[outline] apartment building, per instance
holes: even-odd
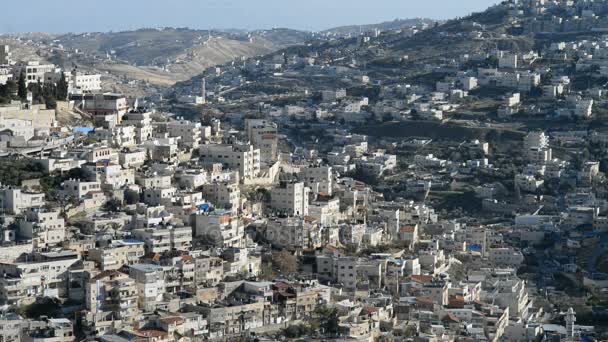
[[[120,268],[124,265],[131,265],[139,262],[139,259],[145,255],[145,243],[137,240],[113,240],[109,245],[102,247],[98,247],[88,250],[88,256],[89,260],[94,261],[99,265],[100,270],[115,270]]]
[[[272,209],[280,213],[291,216],[304,216],[308,215],[309,207],[309,200],[310,188],[306,187],[303,182],[281,182],[279,186],[271,188],[271,205]]]
[[[189,227],[178,227],[168,226],[166,227],[159,226],[152,228],[135,229],[133,232],[134,236],[144,242],[146,253],[161,253],[174,250],[181,251],[187,251],[190,249],[192,242],[192,229]]]
[[[256,148],[260,150],[260,159],[264,162],[273,162],[277,160],[278,154],[278,128],[277,124],[271,121],[262,119],[247,119],[245,122],[245,130],[250,143]]]
[[[313,193],[318,194],[322,193],[331,196],[333,193],[333,184],[334,180],[333,168],[330,166],[319,166],[317,167],[307,167],[301,170],[302,178],[306,186],[310,188]]]
[[[81,259],[78,253],[69,251],[62,252],[53,252],[28,254],[24,255],[14,262],[6,262],[0,263],[0,271],[4,276],[0,278],[0,299],[11,305],[25,305],[33,303],[36,297],[50,297],[59,298],[66,297],[68,289],[69,273],[69,268]]]
[[[221,210],[214,210],[216,211],[206,214],[196,214],[191,221],[193,222],[193,228],[196,237],[202,237],[208,240],[217,246],[226,247],[241,247],[242,237],[244,236],[245,228],[241,220],[240,220],[229,211]]]
[[[45,195],[41,193],[28,192],[18,188],[8,187],[0,188],[0,207],[5,213],[12,214],[19,214],[30,208],[40,207],[45,204]]]
[[[243,144],[235,144],[231,145],[203,145],[199,147],[199,152],[201,161],[209,163],[220,163],[226,168],[227,168],[239,171],[240,178],[244,180],[257,178],[260,172],[260,150],[253,147],[253,145]]]

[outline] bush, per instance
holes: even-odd
[[[131,205],[139,203],[140,197],[138,192],[131,190],[126,190],[125,193],[125,202],[129,205]]]
[[[61,304],[58,299],[54,298],[45,297],[39,299],[33,304],[17,308],[17,313],[28,318],[38,318],[41,316],[46,316],[50,318],[56,318],[61,316]]]

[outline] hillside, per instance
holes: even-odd
[[[323,35],[331,35],[339,37],[346,37],[358,35],[363,32],[367,32],[377,30],[383,31],[396,30],[415,26],[434,25],[436,20],[421,18],[417,18],[413,19],[397,19],[390,21],[374,24],[341,26],[318,32]]]
[[[312,37],[309,33],[285,29],[258,31],[251,33],[234,33],[200,30],[165,28],[163,29],[142,29],[134,31],[100,33],[70,34],[54,37],[54,44],[60,45],[67,51],[78,51],[86,56],[93,56],[94,58],[78,59],[79,63],[101,71],[123,75],[129,79],[144,81],[159,86],[168,86],[197,74],[209,67],[241,58],[246,58],[270,53],[293,44],[299,44]]]
[[[117,59],[134,65],[157,66],[164,66],[179,58],[190,51],[202,50],[211,40],[226,42],[226,46],[234,46],[236,53],[241,45],[246,53],[249,50],[254,51],[258,48],[270,48],[277,49],[288,45],[301,43],[311,37],[307,33],[284,29],[275,31],[261,31],[251,34],[246,33],[240,34],[234,34],[223,32],[173,28],[165,28],[161,29],[143,29],[132,31],[101,33],[69,34],[53,38],[55,42],[68,49],[78,49],[87,53],[104,55],[109,54]],[[214,56],[210,56],[211,63],[214,63]]]
[[[258,59],[269,61],[279,54],[301,57],[313,57],[316,64],[355,69],[375,80],[380,80],[384,83],[402,82],[405,77],[433,87],[436,81],[443,78],[444,72],[434,70],[433,65],[442,65],[446,70],[450,70],[452,64],[466,54],[472,54],[494,48],[520,52],[533,50],[536,42],[532,35],[512,35],[508,32],[512,27],[512,19],[504,6],[494,6],[481,13],[474,13],[467,17],[451,20],[419,30],[402,30],[402,25],[421,22],[416,19],[409,21],[397,21],[368,26],[366,30],[374,26],[393,27],[398,28],[383,30],[378,36],[370,35],[364,43],[359,39],[346,36],[335,39],[314,40],[304,45],[293,45]],[[296,88],[332,88],[349,86],[333,77],[317,77],[305,74],[273,76],[266,74],[262,78],[259,74],[254,77],[247,78],[258,88],[285,91]],[[169,94],[187,94],[200,88],[201,75],[187,81],[179,82],[168,91]],[[358,26],[334,29],[334,32],[346,33],[355,29],[359,31]],[[247,89],[253,86],[240,87],[241,93],[232,93],[236,97],[247,95]],[[213,79],[207,79],[208,86],[213,83]]]

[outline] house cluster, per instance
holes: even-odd
[[[602,26],[607,1],[508,0],[489,9],[487,22],[497,13],[511,25],[498,33],[473,19],[439,25],[427,37],[471,42],[492,41],[464,52],[422,58],[384,51],[419,29],[415,27],[394,32],[368,32],[350,40],[329,35],[324,47],[239,60],[209,69],[163,99],[158,93],[140,99],[102,89],[100,75],[63,71],[54,65],[35,61],[13,62],[9,46],[0,46],[0,85],[21,79],[32,86],[68,85],[68,95],[52,110],[28,97],[0,105],[0,205],[0,341],[178,341],[299,338],[364,341],[576,341],[601,333],[591,322],[603,312],[608,287],[605,246],[608,229],[608,188],[606,184],[608,134],[599,119],[606,115],[607,40],[601,37],[561,43],[554,35],[549,43],[532,46],[518,34],[584,32]],[[65,123],[65,112],[78,113],[80,121]]]
[[[73,304],[74,321],[63,318],[24,319],[9,313],[1,319],[3,338],[45,336],[56,341],[73,341],[79,336],[93,336],[102,341],[144,340],[155,341],[222,339],[257,332],[277,331],[330,312],[337,337],[356,339],[379,338],[389,333],[401,337],[413,333],[426,339],[452,339],[460,336],[491,341],[533,339],[550,333],[543,321],[543,308],[535,305],[533,289],[516,272],[524,262],[522,251],[509,243],[516,233],[523,239],[539,239],[541,232],[527,228],[527,235],[510,226],[481,225],[443,217],[429,203],[403,198],[388,199],[371,185],[356,179],[362,175],[380,180],[394,176],[400,168],[387,146],[370,141],[369,136],[331,127],[323,132],[334,144],[317,149],[302,145],[290,153],[281,148],[281,126],[270,118],[245,118],[240,126],[214,119],[205,124],[178,118],[156,122],[155,113],[144,107],[124,107],[124,97],[105,94],[87,104],[94,126],[72,129],[73,143],[30,157],[43,173],[63,179],[51,194],[38,179],[25,181],[20,186],[6,185],[0,189],[0,206],[2,210],[0,300],[10,307],[33,307],[48,299]],[[472,158],[463,162],[417,154],[411,168],[427,194],[433,184],[445,181],[444,169],[454,177],[494,169],[488,162],[489,144],[478,139],[461,143],[458,148]],[[535,131],[526,136],[524,154],[531,164],[515,180],[523,194],[535,190],[518,179],[529,176],[539,183],[551,165],[567,165],[552,157],[549,135]],[[601,219],[582,193],[568,209],[572,225]],[[588,165],[577,174],[577,182],[593,182],[598,175],[597,165]],[[533,227],[536,216],[521,217],[517,227]],[[478,191],[487,200],[494,200],[495,190],[488,188]],[[556,228],[557,221],[547,219],[547,227]]]

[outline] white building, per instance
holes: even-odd
[[[45,197],[44,193],[36,193],[24,191],[18,188],[5,187],[0,189],[0,207],[5,213],[12,214],[19,214],[29,208],[42,207],[45,203]]]
[[[262,161],[267,162],[277,161],[278,145],[278,128],[277,124],[271,121],[262,119],[248,119],[245,123],[246,134],[251,144],[256,148],[260,150],[260,157]]]
[[[70,75],[69,82],[70,88],[70,93],[96,92],[102,90],[101,81],[101,74],[85,74],[74,70]]]
[[[251,145],[246,144],[242,145],[238,144],[230,145],[217,144],[219,145],[203,145],[199,147],[199,151],[200,157],[203,162],[214,163],[222,163],[224,167],[239,171],[239,174],[242,179],[252,179],[258,177],[260,170],[260,150],[255,148]]]
[[[189,251],[191,247],[192,237],[192,227],[178,227],[168,226],[166,227],[158,226],[153,228],[133,229],[133,233],[135,237],[144,242],[146,252],[151,253],[161,253],[173,250],[184,251]]]
[[[490,248],[488,251],[488,257],[489,261],[495,265],[500,266],[519,267],[524,261],[524,257],[522,253],[518,251],[511,247],[502,247],[500,248]]]
[[[309,198],[310,188],[306,187],[303,182],[283,182],[278,186],[271,189],[271,207],[278,212],[291,216],[304,216],[308,215]]]
[[[15,75],[19,75],[24,72],[26,82],[28,85],[38,83],[45,83],[47,73],[55,73],[56,69],[55,65],[51,64],[42,64],[38,61],[29,61],[26,63],[22,63],[15,66]]]
[[[101,192],[101,182],[90,182],[72,179],[64,181],[61,185],[63,195],[71,196],[77,199],[82,199],[90,193],[95,192]]]
[[[331,166],[321,166],[317,167],[307,167],[301,170],[302,178],[306,186],[310,188],[312,192],[317,194],[322,193],[326,194],[330,196],[333,194],[333,185],[334,179],[333,170]]]
[[[185,120],[178,121],[172,121],[165,124],[165,128],[171,137],[180,137],[179,144],[186,147],[191,148],[197,148],[201,144],[202,138],[202,125],[197,122],[193,122]]]
[[[242,222],[235,216],[231,212],[223,210],[215,210],[214,212],[207,214],[196,214],[193,220],[193,227],[196,237],[202,237],[219,247],[242,247],[245,228]]]

